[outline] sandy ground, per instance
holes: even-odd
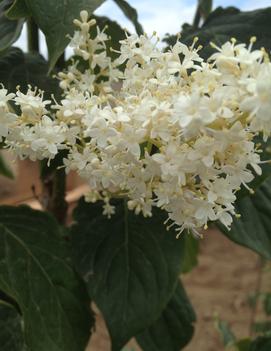
[[[209,230],[201,242],[199,264],[192,272],[182,277],[183,281],[197,314],[196,332],[192,341],[185,351],[224,351],[219,335],[214,326],[214,315],[218,314],[221,319],[228,321],[238,337],[245,337],[249,335],[252,321],[257,319],[257,314],[248,304],[248,295],[253,292],[259,280],[261,270],[258,257],[254,253],[231,242],[216,230]],[[16,203],[22,199],[27,199],[33,197],[30,185],[34,185],[39,193],[38,170],[34,163],[26,161],[13,166],[14,170],[17,175],[17,181],[10,181],[0,177],[0,199],[2,203]],[[102,317],[98,313],[96,332],[93,337],[87,351],[110,351],[110,341]],[[132,340],[126,351],[136,351],[140,350]],[[72,177],[69,181],[69,189],[74,188],[78,183]]]

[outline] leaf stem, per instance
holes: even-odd
[[[34,21],[32,17],[30,17],[27,22],[27,35],[28,47],[28,51],[31,53],[39,53],[39,38],[38,27],[36,23]]]
[[[200,21],[201,17],[200,10],[200,5],[198,4],[195,14],[193,22],[193,26],[196,28],[200,27],[199,26]]]

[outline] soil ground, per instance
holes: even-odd
[[[231,242],[216,230],[209,230],[200,244],[199,264],[193,271],[182,277],[185,287],[197,314],[196,332],[193,339],[185,351],[220,351],[224,350],[219,334],[214,326],[214,316],[218,314],[221,319],[228,321],[230,325],[238,337],[247,337],[251,332],[251,326],[261,313],[250,307],[248,303],[248,296],[255,291],[255,287],[260,283],[266,288],[267,281],[262,273],[262,269],[258,256],[252,252]],[[35,184],[36,192],[40,192],[37,167],[28,160],[12,166],[17,176],[16,181],[9,181],[0,176],[0,203],[15,204],[33,199],[31,186]],[[101,314],[97,313],[97,327],[87,351],[110,351],[110,342]],[[69,177],[69,190],[76,188],[81,183],[74,177]],[[133,340],[124,351],[136,351],[140,350]],[[30,204],[37,206],[36,202]]]

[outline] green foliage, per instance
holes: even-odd
[[[5,302],[0,300],[0,339],[1,351],[22,351],[24,344],[22,329],[21,317],[13,306]]]
[[[26,53],[23,53],[20,49],[12,47],[4,55],[0,57],[0,82],[10,91],[16,91],[16,87],[20,84],[21,91],[26,92],[28,83],[34,87],[36,86],[45,91],[45,97],[50,98],[52,93],[58,98],[60,95],[60,91],[57,80],[47,76],[48,68],[48,64],[41,55]]]
[[[200,14],[202,18],[206,19],[211,12],[212,10],[213,1],[211,0],[198,0]]]
[[[271,259],[271,234],[270,230],[271,222],[271,177],[269,177],[256,191],[254,195],[241,198],[237,201],[235,205],[237,213],[241,215],[241,218],[234,218],[230,232],[222,225],[218,223],[218,226],[228,238],[239,244],[247,247],[255,251],[267,259]]]
[[[264,304],[264,310],[267,316],[270,316],[271,314],[271,293],[266,293],[264,297],[263,306]]]
[[[185,233],[184,237],[185,243],[185,249],[182,267],[182,273],[186,273],[190,272],[193,268],[197,266],[198,262],[198,258],[197,258],[199,251],[199,247],[200,241],[195,239],[191,234]]]
[[[139,334],[136,338],[143,350],[150,351],[178,351],[184,347],[191,339],[194,332],[194,328],[193,324],[196,319],[195,313],[191,304],[181,283],[178,283],[177,287],[173,296],[157,321],[143,332]]]
[[[271,162],[267,163],[261,164],[262,174],[260,175],[255,175],[255,178],[249,183],[249,187],[252,189],[257,189],[267,178],[271,176]],[[265,142],[264,143],[262,139],[262,135],[259,135],[254,138],[254,142],[259,145],[262,152],[261,151],[260,157],[261,155],[261,160],[266,161],[270,160],[271,158],[271,140],[269,139]],[[239,199],[246,196],[251,196],[249,190],[242,186],[241,190],[237,192],[236,196]]]
[[[13,298],[19,305],[23,315],[25,344],[30,350],[49,351],[82,351],[86,345],[89,335],[92,319],[89,309],[85,290],[77,276],[70,265],[69,250],[68,246],[61,237],[60,230],[55,220],[48,214],[32,210],[26,206],[16,207],[0,206],[0,289]]]
[[[190,45],[195,37],[199,38],[198,44],[203,45],[203,49],[200,52],[202,57],[207,58],[213,53],[213,50],[208,43],[213,42],[220,46],[221,45],[233,37],[237,39],[240,42],[249,43],[249,41],[252,36],[256,36],[257,40],[253,47],[258,48],[264,47],[269,51],[271,48],[271,34],[270,30],[271,14],[271,8],[262,9],[253,11],[243,12],[233,7],[224,8],[219,7],[208,16],[201,28],[195,28],[191,25],[185,24],[182,32],[181,41]],[[170,45],[175,44],[177,37],[173,35],[166,38],[165,41]]]
[[[95,19],[99,28],[104,29],[102,28],[106,27],[105,33],[111,38],[106,42],[107,49],[107,53],[113,58],[115,58],[119,55],[111,50],[112,47],[115,51],[120,49],[120,45],[119,41],[125,39],[126,37],[125,30],[116,22],[111,20],[107,17],[103,16],[93,16]],[[96,35],[96,28],[92,27],[91,30],[95,33],[92,33]]]
[[[250,346],[249,351],[270,351],[271,349],[271,338],[265,337],[260,337],[255,340],[254,340]]]
[[[138,19],[138,15],[136,9],[131,6],[126,0],[114,0],[114,1],[121,9],[127,18],[133,23],[135,28],[138,35],[142,35],[144,32],[142,25],[139,23]]]
[[[24,20],[21,19],[17,20],[11,20],[6,16],[5,11],[11,6],[12,2],[12,0],[3,0],[0,4],[0,52],[4,51],[12,45],[18,38],[21,32]]]
[[[253,327],[253,331],[256,333],[261,334],[271,334],[271,321],[262,321],[254,323]]]
[[[6,16],[10,19],[12,20],[29,17],[29,12],[25,2],[25,0],[15,0],[10,7],[6,12]]]
[[[73,19],[79,18],[80,10],[87,10],[90,14],[104,2],[104,0],[57,0],[59,1],[51,0],[43,1],[45,0],[25,0],[27,6],[31,15],[39,27],[45,35],[48,48],[49,58],[49,68],[51,71],[59,57],[63,52],[69,41],[68,35],[71,35],[74,31]]]
[[[4,158],[2,154],[0,152],[0,175],[4,176],[8,178],[13,179],[14,177],[13,173],[11,169]]]
[[[126,209],[126,204],[123,200],[116,203],[116,213],[109,221],[102,215],[100,204],[92,205],[81,201],[74,214],[76,222],[72,229],[72,244],[74,248],[74,254],[75,264],[79,273],[85,279],[90,296],[102,312],[105,318],[112,340],[112,351],[118,351],[133,336],[146,328],[157,320],[172,296],[180,273],[184,247],[183,239],[177,240],[174,234],[166,231],[163,225],[164,216],[161,211],[155,212],[152,218],[147,219],[136,215]]]

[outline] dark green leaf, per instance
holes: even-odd
[[[0,152],[0,175],[7,177],[11,179],[15,178],[14,177],[13,173],[11,169],[4,158],[2,154]]]
[[[125,39],[126,37],[124,29],[116,22],[109,19],[109,18],[101,16],[93,16],[95,19],[99,28],[104,29],[102,28],[106,27],[105,33],[110,37],[110,40],[106,41],[107,50],[109,55],[113,55],[113,57],[117,57],[119,55],[111,51],[110,48],[112,48],[116,50],[120,50],[120,45],[119,41]],[[96,28],[93,28],[93,30],[96,35]]]
[[[86,345],[89,335],[92,320],[84,287],[70,266],[69,251],[66,242],[61,238],[58,225],[54,219],[48,214],[33,210],[25,206],[16,207],[0,206],[0,289],[17,301],[21,309],[24,321],[24,332],[25,342],[30,351],[82,351]]]
[[[48,48],[50,67],[49,65],[50,70],[53,68],[59,57],[63,52],[69,41],[67,34],[72,35],[75,29],[73,22],[74,18],[79,18],[80,11],[87,10],[90,14],[104,2],[104,0],[56,0],[46,0],[48,1],[40,0],[25,0],[31,14],[38,25],[45,35]]]
[[[165,219],[164,213],[156,210],[152,218],[146,219],[127,210],[124,201],[117,202],[116,213],[109,221],[102,215],[98,204],[94,205],[81,202],[74,213],[76,222],[72,229],[72,242],[74,250],[75,263],[79,272],[86,282],[90,295],[104,315],[112,340],[112,351],[118,351],[129,339],[155,322],[169,301],[174,291],[181,268],[184,246],[183,239],[176,240],[175,233],[167,232],[163,223]]]
[[[22,351],[24,342],[23,339],[22,326],[21,321],[21,317],[18,313],[13,306],[3,301],[0,301],[0,339],[1,351]]]
[[[212,10],[213,1],[211,0],[198,0],[199,4],[199,10],[202,17],[202,18],[206,19],[211,12]]]
[[[236,342],[235,346],[237,350],[238,351],[249,351],[250,349],[251,343],[251,339],[249,338],[245,338],[247,339],[242,339],[237,342]]]
[[[190,45],[195,37],[199,38],[199,44],[203,45],[203,49],[199,52],[204,58],[208,58],[214,51],[209,44],[212,41],[218,45],[222,45],[233,37],[237,39],[240,42],[249,43],[249,41],[252,36],[256,36],[257,40],[253,47],[258,48],[264,47],[269,51],[271,48],[271,33],[270,29],[271,17],[271,8],[268,8],[245,12],[242,12],[236,8],[232,7],[225,8],[219,7],[211,13],[201,28],[196,29],[192,26],[186,24],[183,29],[181,39],[182,42]],[[164,40],[170,45],[175,44],[177,37],[175,36],[171,36]]]
[[[249,183],[249,187],[256,190],[263,182],[266,179],[270,176],[271,176],[271,162],[269,163],[265,163],[261,165],[262,170],[262,174],[260,175],[255,176],[255,177],[252,182]],[[262,151],[261,156],[261,160],[265,161],[270,160],[271,160],[271,138],[270,138],[265,142],[263,142],[263,138],[262,135],[257,135],[254,139],[255,144],[259,144]],[[245,196],[249,196],[251,195],[249,191],[249,190],[244,187],[242,187],[240,191],[237,192],[237,198],[240,199]]]
[[[249,349],[249,351],[270,351],[271,349],[271,337],[260,337],[253,341]]]
[[[270,316],[271,314],[271,293],[266,293],[264,297],[263,306],[264,304],[264,310],[266,314],[266,315]]]
[[[193,324],[196,319],[195,313],[191,304],[181,283],[179,283],[172,298],[159,318],[156,322],[143,332],[136,336],[137,341],[142,348],[147,351],[178,351],[184,347],[191,339],[194,332],[194,328]]]
[[[3,0],[0,4],[0,52],[4,51],[8,48],[17,40],[20,35],[24,21],[23,19],[15,20],[11,20],[6,16],[5,11],[11,6],[12,2],[12,0]]]
[[[255,251],[267,259],[271,259],[271,177],[268,177],[256,191],[254,195],[248,196],[238,199],[235,205],[237,213],[241,214],[241,218],[234,218],[230,231],[227,230],[222,224],[218,223],[218,226],[227,237],[238,244],[245,246]]]
[[[23,18],[25,18],[29,16],[29,11],[26,5],[25,0],[15,0],[10,8],[6,11],[6,15],[9,19],[13,20]]]
[[[5,55],[0,57],[0,82],[10,91],[15,91],[18,84],[24,93],[27,89],[27,85],[29,84],[35,87],[36,86],[40,89],[45,91],[45,98],[50,98],[52,93],[57,97],[59,97],[60,93],[59,85],[57,80],[47,76],[48,68],[48,63],[44,60],[42,56],[33,54],[24,54],[20,49],[12,47],[7,52]]]
[[[198,260],[197,258],[199,251],[199,240],[195,239],[193,236],[186,233],[185,238],[184,236],[185,244],[185,249],[182,267],[182,273],[187,273],[191,271],[198,264]]]
[[[256,333],[260,334],[264,334],[270,332],[271,330],[271,321],[264,321],[262,322],[258,322],[254,323],[253,327],[253,331]]]
[[[136,31],[138,35],[142,35],[144,32],[142,25],[139,23],[138,19],[138,15],[136,9],[131,6],[126,0],[114,0],[115,2],[121,9],[127,18],[134,24]]]

